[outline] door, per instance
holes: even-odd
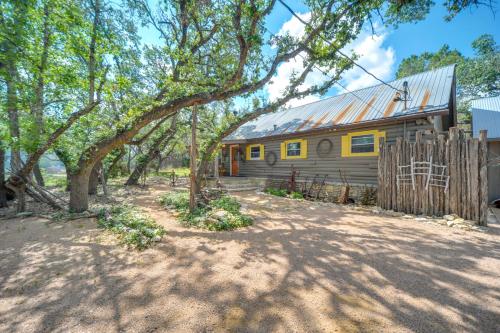
[[[231,176],[238,176],[239,170],[239,147],[237,146],[232,146],[230,147],[231,157]]]

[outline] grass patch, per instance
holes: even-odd
[[[164,228],[156,223],[154,220],[142,212],[136,207],[128,205],[117,205],[108,210],[103,209],[99,212],[98,221],[99,226],[109,230],[118,235],[119,239],[128,246],[141,250],[148,248],[155,242],[159,241],[166,232]]]
[[[178,218],[184,225],[189,226],[207,229],[213,231],[231,230],[242,227],[248,226],[252,224],[252,219],[248,216],[241,213],[241,206],[239,202],[232,197],[226,195],[214,200],[210,201],[208,205],[196,209],[192,212],[189,212],[189,192],[171,192],[160,197],[160,203],[164,206],[179,212]]]
[[[175,168],[163,169],[158,172],[158,175],[164,177],[170,178],[172,172],[175,172],[176,176],[179,177],[189,177],[190,173],[190,170],[191,169],[182,167],[183,168]]]

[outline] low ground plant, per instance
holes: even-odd
[[[264,192],[275,196],[283,197],[287,197],[294,199],[303,199],[304,197],[302,193],[300,192],[292,191],[289,195],[285,189],[280,189],[269,187],[264,190]]]
[[[304,197],[302,193],[300,192],[296,192],[294,191],[290,193],[290,198],[295,199],[303,199]]]
[[[284,189],[279,189],[271,187],[267,188],[266,188],[264,192],[269,194],[281,197],[286,197],[287,195],[287,191]]]
[[[98,225],[118,235],[121,241],[128,246],[141,250],[148,248],[155,242],[159,241],[166,232],[164,228],[156,223],[154,220],[145,214],[136,207],[129,205],[117,205],[112,207],[109,210],[103,209],[99,212],[98,219]]]
[[[208,204],[198,207],[192,212],[189,211],[189,194],[186,192],[170,192],[160,197],[160,203],[166,207],[174,210],[179,213],[178,218],[184,225],[206,229],[214,231],[231,230],[242,227],[248,226],[252,224],[252,220],[249,216],[245,215],[241,212],[241,206],[239,202],[232,197],[225,195],[217,199],[211,200]]]

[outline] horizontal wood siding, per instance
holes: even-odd
[[[339,168],[347,178],[350,183],[355,184],[366,184],[377,185],[377,172],[378,156],[366,157],[341,157],[341,136],[351,132],[355,132],[370,129],[375,129],[386,132],[386,141],[390,143],[394,143],[397,137],[402,137],[404,132],[404,124],[396,124],[357,130],[339,131],[314,135],[301,136],[296,138],[307,139],[308,147],[308,155],[306,159],[300,159],[282,160],[280,157],[280,143],[288,139],[264,139],[260,141],[252,141],[252,144],[257,143],[264,144],[266,156],[269,152],[274,152],[277,158],[276,164],[272,167],[267,164],[265,160],[240,161],[240,176],[257,177],[282,176],[290,174],[292,165],[300,172],[300,178],[328,175],[327,182],[341,182],[339,175]],[[331,151],[327,156],[319,157],[317,153],[317,146],[320,140],[326,138],[331,139],[333,146]],[[406,125],[407,135],[410,135],[410,139],[414,139],[415,131],[432,128],[432,124],[421,125],[417,125],[415,121],[408,121]]]

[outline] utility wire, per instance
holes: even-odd
[[[390,84],[379,78],[361,65],[357,63],[350,57],[339,49],[334,50],[342,56],[352,62],[355,66],[359,68],[372,77],[383,84],[399,92],[405,92]],[[304,20],[297,14],[293,11],[293,9],[286,4],[283,0],[278,0],[290,13],[302,23],[307,26],[307,27],[312,28],[310,24]],[[333,46],[331,42],[320,34],[318,34],[321,39],[331,46]]]

